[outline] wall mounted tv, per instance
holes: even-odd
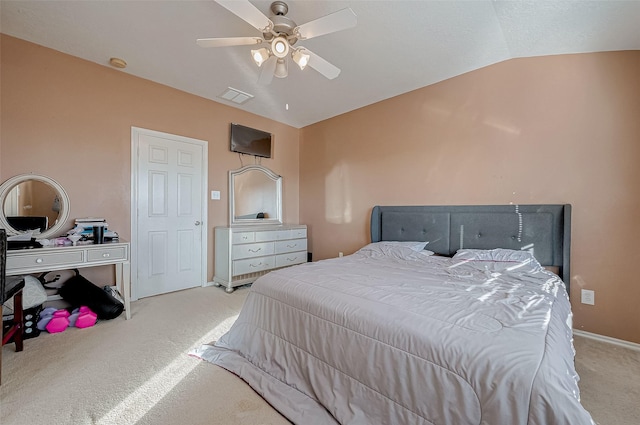
[[[239,124],[231,123],[230,138],[230,150],[234,152],[268,158],[271,157],[272,134],[267,132],[244,126]]]

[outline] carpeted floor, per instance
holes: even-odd
[[[5,425],[74,424],[118,425],[131,424],[283,425],[289,423],[237,377],[218,367],[186,355],[193,348],[216,339],[227,330],[237,315],[249,289],[244,287],[229,295],[219,288],[197,288],[140,300],[132,303],[132,319],[127,321],[122,317],[85,329],[70,328],[59,334],[42,334],[36,338],[25,341],[25,352],[15,353],[13,344],[3,347],[2,384],[0,388],[0,424]],[[640,352],[576,336],[577,367],[582,379],[580,384],[584,404],[599,424],[635,425],[640,414]]]
[[[574,346],[576,350],[576,369],[581,379],[579,385],[581,392],[581,401],[597,423],[603,425],[635,425],[640,424],[640,350],[635,350],[588,338],[574,336]]]

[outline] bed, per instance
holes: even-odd
[[[574,366],[569,295],[571,205],[500,205],[496,206],[375,206],[371,216],[371,243],[351,255],[273,271],[259,278],[252,286],[240,314],[232,328],[215,343],[200,347],[193,353],[236,374],[294,424],[440,424],[445,425],[488,424],[593,424],[591,417],[579,402],[578,378]]]

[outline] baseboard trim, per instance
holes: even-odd
[[[203,287],[207,287],[216,286],[216,284],[212,281],[208,281],[203,284]]]
[[[606,336],[584,331],[574,329],[572,334],[579,336],[600,341],[603,342],[620,346],[637,351],[640,351],[640,344],[636,343]]]

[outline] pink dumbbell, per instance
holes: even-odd
[[[69,311],[61,309],[54,312],[51,319],[47,324],[45,329],[50,333],[56,333],[64,331],[69,325]]]
[[[80,328],[85,328],[93,326],[97,320],[97,314],[93,312],[90,308],[85,306],[81,306],[79,310],[79,315],[75,322],[75,327]]]

